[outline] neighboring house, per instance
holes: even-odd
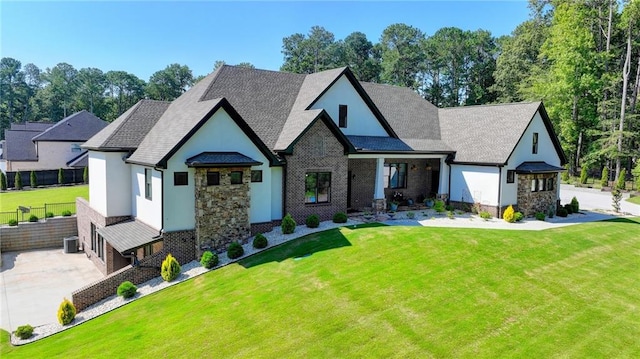
[[[66,169],[76,167],[82,167],[81,161],[84,155],[86,165],[87,152],[82,150],[81,144],[106,127],[108,123],[102,120],[91,113],[84,110],[73,114],[56,123],[46,123],[28,122],[24,124],[11,124],[11,128],[5,131],[4,158],[6,162],[6,170],[10,172],[40,170],[56,170],[60,168]]]
[[[359,82],[347,67],[307,75],[222,66],[173,102],[142,100],[82,146],[89,151],[90,202],[78,198],[78,232],[85,251],[105,274],[155,253],[172,253],[182,262],[194,259],[205,249],[223,250],[232,241],[245,241],[254,233],[271,230],[289,212],[299,224],[312,213],[327,221],[337,212],[368,209],[383,212],[392,198],[420,200],[436,196],[460,206],[477,202],[498,216],[509,203],[529,214],[556,204],[558,197],[558,174],[565,160],[542,104],[533,103],[439,109],[408,88]]]

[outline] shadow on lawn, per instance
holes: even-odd
[[[300,259],[304,259],[318,252],[344,247],[351,246],[351,244],[341,231],[352,231],[367,228],[385,226],[384,224],[376,223],[370,223],[351,226],[347,226],[307,235],[282,244],[250,257],[243,259],[237,263],[244,267],[249,268],[271,262],[281,262],[289,258]]]
[[[636,225],[640,224],[639,220],[635,220],[627,218],[613,218],[611,219],[607,219],[602,222],[606,222],[624,223],[631,224],[636,224]]]

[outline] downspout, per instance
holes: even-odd
[[[501,218],[502,210],[501,212],[502,207],[501,198],[502,177],[503,176],[502,169],[503,171],[503,166],[498,166],[499,170],[499,174],[498,193],[498,218]]]

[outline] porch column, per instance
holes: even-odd
[[[372,206],[373,210],[377,213],[384,212],[386,208],[386,201],[384,193],[384,158],[376,158],[376,168],[375,179],[374,196]]]
[[[440,160],[440,175],[439,188],[437,189],[437,193],[438,197],[444,199],[446,202],[449,192],[449,166],[446,162],[446,157],[442,157]]]

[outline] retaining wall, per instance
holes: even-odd
[[[70,217],[58,217],[50,218],[33,223],[29,222],[19,223],[18,226],[0,226],[0,252],[33,250],[35,249],[64,247],[64,238],[78,235],[76,216]]]

